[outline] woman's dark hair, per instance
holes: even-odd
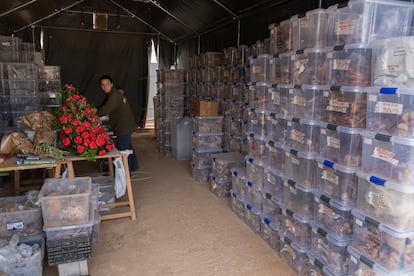
[[[105,80],[109,80],[111,84],[112,82],[113,84],[113,82],[112,78],[108,75],[104,75],[100,77],[100,81]]]

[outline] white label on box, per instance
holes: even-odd
[[[290,185],[289,189],[292,194],[297,195],[297,189],[291,186]]]
[[[251,120],[251,124],[255,125],[258,124],[258,120]]]
[[[7,231],[22,231],[24,227],[24,225],[22,221],[17,221],[19,222],[10,222],[6,224],[6,227]]]
[[[326,216],[333,220],[337,220],[341,217],[339,215],[334,212],[334,211],[323,204],[319,204],[318,209],[318,213]]]
[[[330,94],[329,91],[324,91],[323,96],[325,97],[329,97]]]
[[[319,163],[318,162],[318,167],[321,169],[323,169],[323,164]]]
[[[322,129],[320,130],[321,134],[326,135],[326,130],[324,129]]]
[[[273,64],[273,59],[270,59],[269,62],[269,64]]]
[[[261,73],[262,70],[260,69],[262,69],[261,66],[252,66],[252,73],[255,74]]]
[[[276,119],[272,119],[271,122],[272,125],[277,126],[278,124],[278,120]]]
[[[399,160],[395,159],[395,153],[379,147],[375,147],[372,155],[371,156],[373,157],[389,163],[393,165],[394,166],[398,166]]]
[[[346,59],[334,59],[333,62],[333,70],[349,71],[348,70],[349,68],[350,60]]]
[[[326,137],[327,142],[327,146],[332,148],[339,149],[340,149],[340,140],[336,138],[329,136]]]
[[[350,259],[353,263],[358,264],[358,262],[357,258],[351,255],[350,258]]]
[[[363,221],[359,219],[356,219],[355,222],[358,226],[363,227]]]
[[[291,55],[290,59],[293,61],[295,60],[295,55]]]
[[[368,138],[364,138],[364,144],[371,145],[372,145],[372,139]]]
[[[378,101],[375,106],[375,113],[381,113],[390,114],[401,115],[403,111],[403,104],[402,104],[387,102]]]
[[[272,92],[272,97],[271,97],[274,104],[279,105],[280,105],[280,92]]]
[[[350,35],[354,33],[357,25],[357,20],[341,20],[336,23],[335,30],[336,35]]]
[[[328,244],[325,243],[322,239],[318,238],[317,243],[317,248],[322,252],[323,252],[324,255],[328,254],[329,250],[330,252]]]
[[[343,102],[335,100],[329,100],[329,105],[327,106],[327,110],[330,111],[334,111],[344,113],[348,112],[347,111],[347,109],[352,105],[348,102]]]
[[[305,134],[303,132],[293,129],[292,131],[291,129],[290,138],[293,140],[301,144],[304,144],[305,142]]]
[[[292,122],[287,122],[287,126],[291,127],[292,126]]]
[[[325,169],[322,173],[322,179],[327,181],[335,185],[338,185],[339,183],[339,177],[336,175],[326,170]]]
[[[400,72],[404,71],[405,67],[403,64],[388,64],[387,67],[388,71],[391,72]]]
[[[289,91],[289,94],[293,94],[293,89],[289,89],[288,93]]]
[[[388,201],[386,197],[383,193],[378,193],[370,191],[370,192],[367,193],[367,198],[368,204],[373,206],[374,207],[379,209],[384,210],[388,209]]]
[[[369,101],[373,102],[376,101],[377,101],[377,95],[369,95],[368,100]]]
[[[291,157],[291,160],[292,164],[299,166],[300,164],[300,163],[299,159],[295,158],[296,157]]]
[[[330,59],[334,56],[333,55],[330,51],[328,54],[327,52],[327,58]]]
[[[273,175],[269,174],[268,173],[267,178],[268,182],[274,185],[276,185],[276,179]]]
[[[5,47],[11,47],[11,42],[2,42],[2,46]]]
[[[303,106],[303,108],[306,104],[306,99],[302,97],[298,96],[294,96],[292,100],[292,103],[296,105]]]

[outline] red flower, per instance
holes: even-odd
[[[83,153],[85,149],[84,146],[80,145],[78,146],[77,147],[77,152],[79,153]]]
[[[84,125],[81,125],[76,128],[76,132],[79,133],[83,132],[85,129]]]
[[[73,115],[71,114],[69,114],[65,116],[69,119],[73,118]]]
[[[86,109],[86,113],[88,114],[92,114],[93,109],[89,107],[87,108]]]
[[[89,138],[89,136],[90,136],[88,132],[84,131],[86,132],[82,132],[81,136],[85,139]]]
[[[105,140],[101,138],[97,138],[96,140],[96,144],[100,147],[105,145]]]
[[[97,146],[96,142],[94,142],[92,141],[89,146],[91,149],[96,149],[97,147]]]
[[[90,144],[90,140],[89,139],[85,139],[84,142],[83,146],[84,145],[86,147],[88,147]]]
[[[71,142],[69,138],[64,138],[62,141],[62,142],[65,147],[69,146]]]
[[[67,116],[61,116],[59,119],[60,122],[62,123],[66,123],[68,120]]]
[[[82,97],[81,96],[77,94],[74,94],[72,95],[73,99],[78,100]]]
[[[111,151],[114,147],[114,145],[112,144],[108,144],[106,147],[106,149],[108,152]]]
[[[85,121],[83,124],[84,127],[87,128],[91,127],[91,123],[89,121]]]
[[[74,126],[77,126],[79,124],[79,120],[75,119],[76,120],[72,120],[71,124]]]
[[[68,134],[72,133],[72,131],[73,131],[71,127],[66,127],[64,130],[65,133]]]
[[[76,136],[74,139],[74,142],[77,144],[82,144],[83,140],[80,136]]]
[[[73,85],[69,84],[65,84],[64,87],[66,89],[72,91],[75,89]]]
[[[99,156],[104,156],[106,153],[106,151],[104,150],[100,150],[99,152]]]
[[[61,132],[58,133],[58,137],[62,139],[66,137],[66,134],[65,133],[61,131]]]
[[[69,108],[68,107],[64,105],[59,108],[61,111],[65,111]]]

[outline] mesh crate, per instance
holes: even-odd
[[[92,258],[92,236],[84,236],[86,237],[81,237],[70,239],[51,241],[48,240],[46,246],[47,244],[48,264],[51,265],[56,265],[66,263],[79,261]]]
[[[31,63],[3,63],[3,77],[6,79],[15,79],[24,80],[22,79],[30,80],[37,79],[38,76],[37,69],[36,65]]]

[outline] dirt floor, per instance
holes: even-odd
[[[295,274],[272,250],[269,246],[231,211],[228,199],[218,199],[210,193],[206,184],[200,184],[192,180],[189,161],[177,161],[171,158],[164,157],[159,153],[158,145],[152,132],[134,134],[134,144],[140,164],[140,172],[132,183],[137,214],[137,220],[121,219],[102,222],[101,227],[100,240],[89,263],[89,271],[92,276],[119,275],[127,276],[177,275],[231,275],[290,276]],[[44,275],[57,275],[57,269],[46,267]]]

